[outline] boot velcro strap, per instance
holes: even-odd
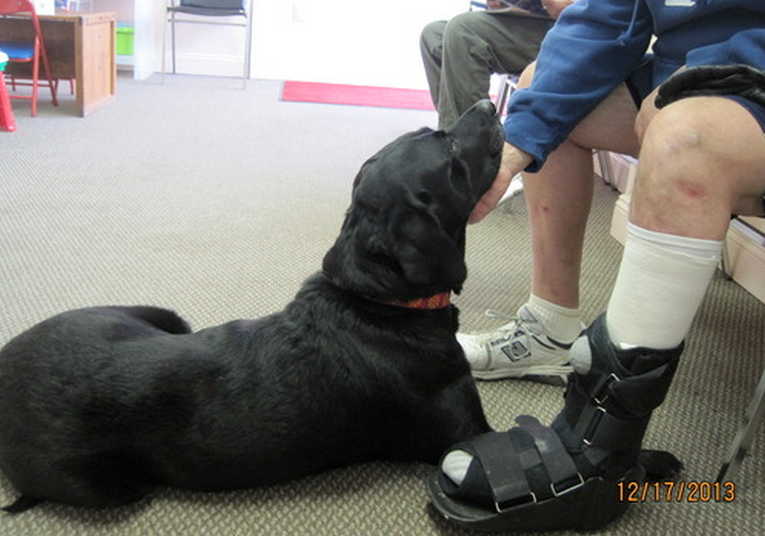
[[[671,363],[639,375],[623,378],[613,373],[608,375],[604,374],[593,384],[587,381],[588,385],[582,385],[587,395],[599,406],[617,405],[621,409],[635,416],[640,416],[649,413],[663,402],[672,380],[676,363]],[[575,375],[573,383],[581,381]]]
[[[677,362],[675,361],[640,375],[621,379],[610,384],[610,391],[622,407],[634,415],[642,415],[650,412],[662,403],[668,391],[673,378]]]
[[[640,417],[649,413],[663,402],[677,368],[683,348],[682,344],[673,349],[659,350],[639,347],[627,350],[617,349],[611,341],[607,328],[605,315],[601,315],[588,329],[587,337],[592,362],[589,372],[582,374],[573,374],[568,387],[573,387],[583,396],[608,409],[610,413],[627,418]]]
[[[628,449],[641,442],[650,419],[650,414],[634,419],[620,419],[612,415],[602,406],[590,404],[585,404],[576,423],[572,426],[574,434],[586,445],[594,447],[605,448],[609,450],[621,450]]]
[[[516,417],[516,422],[533,437],[538,454],[550,480],[550,490],[555,497],[574,490],[584,484],[584,480],[566,449],[558,434],[552,428],[543,426],[537,419],[526,415]]]
[[[584,480],[562,442],[554,430],[541,425],[537,419],[527,416],[521,416],[516,419],[520,427],[505,433],[490,433],[479,436],[471,441],[472,450],[480,461],[494,499],[496,510],[500,513],[510,508],[565,494],[584,485]],[[525,433],[530,440],[525,448],[514,442],[512,436],[513,434]],[[538,474],[529,481],[529,469],[536,469]]]
[[[485,475],[493,494],[497,511],[501,512],[509,508],[528,503],[537,502],[537,496],[531,491],[526,477],[524,465],[532,466],[539,463],[539,456],[533,457],[532,450],[526,450],[518,454],[509,433],[488,433],[477,437],[472,442],[472,446],[483,467]]]

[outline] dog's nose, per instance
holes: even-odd
[[[494,105],[491,101],[487,99],[483,99],[475,104],[473,108],[480,112],[490,116],[496,114],[496,109]]]
[[[446,131],[456,135],[461,131],[464,135],[471,136],[482,131],[490,125],[495,123],[499,125],[495,107],[490,100],[486,99],[477,102],[473,105],[459,118],[457,122],[446,128]]]

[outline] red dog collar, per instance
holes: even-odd
[[[399,301],[397,300],[384,302],[390,305],[407,308],[418,309],[442,309],[450,305],[451,292],[444,292],[425,298],[419,298],[407,301]]]

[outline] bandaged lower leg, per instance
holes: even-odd
[[[607,311],[607,327],[613,344],[623,349],[638,346],[656,349],[669,349],[677,347],[685,337],[721,256],[723,242],[682,237],[650,231],[629,223],[623,256],[616,282]],[[462,484],[474,456],[464,451],[456,450],[447,454],[442,463],[442,471],[457,485]],[[577,371],[585,373],[589,366],[576,367]]]
[[[606,313],[607,326],[611,340],[616,346],[624,349],[637,346],[655,349],[668,349],[677,347],[684,339],[721,257],[723,242],[683,237],[650,231],[633,224],[629,224],[622,262]]]

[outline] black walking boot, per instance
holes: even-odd
[[[653,410],[662,403],[672,381],[683,347],[667,350],[653,350],[642,348],[619,350],[610,342],[603,314],[586,331],[571,351],[575,372],[570,375],[563,410],[549,427],[544,427],[534,417],[520,416],[515,420],[520,425],[506,432],[491,432],[454,446],[450,451],[463,450],[474,456],[463,482],[458,486],[439,469],[428,479],[428,489],[434,507],[448,519],[463,526],[480,530],[525,531],[599,528],[621,515],[629,504],[619,493],[620,482],[623,492],[627,482],[642,482],[647,474],[640,459],[658,461],[662,466],[657,471],[663,479],[680,469],[680,462],[669,453],[653,453],[649,456],[641,457],[641,444]]]

